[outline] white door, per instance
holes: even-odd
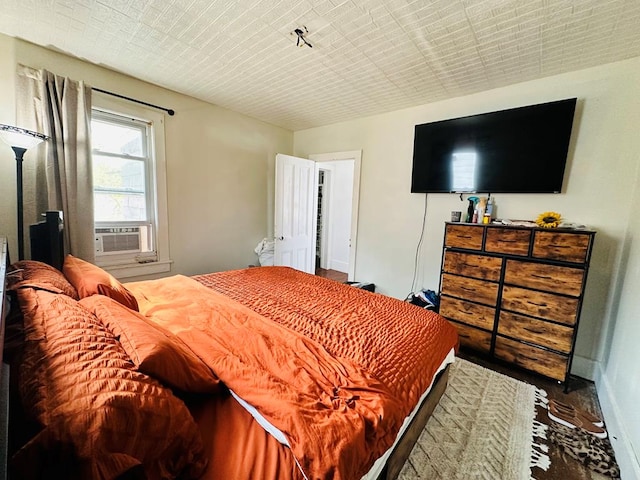
[[[281,154],[276,154],[275,208],[275,218],[274,222],[275,244],[274,264],[291,267],[311,274],[315,273],[315,212],[317,203],[316,188],[316,173],[315,162],[310,160]]]

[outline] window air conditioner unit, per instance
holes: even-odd
[[[96,253],[101,255],[108,254],[113,254],[134,253],[141,252],[142,248],[140,227],[117,227],[113,228],[95,228],[95,248]]]

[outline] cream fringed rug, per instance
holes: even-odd
[[[448,387],[413,449],[398,478],[402,480],[436,479],[528,480],[535,477],[536,468],[549,468],[549,457],[544,453],[548,448],[539,441],[545,438],[546,426],[535,420],[536,404],[546,403],[546,393],[532,386],[458,358],[451,368]]]

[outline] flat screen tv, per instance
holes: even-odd
[[[415,128],[411,192],[420,193],[474,192],[491,193],[561,193],[576,103],[576,98],[563,100],[418,125]]]

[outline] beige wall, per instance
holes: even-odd
[[[632,291],[624,289],[619,316],[615,314],[620,284],[617,279],[624,271],[623,250],[625,239],[638,229],[627,232],[629,217],[638,218],[632,194],[636,188],[640,142],[638,131],[640,108],[640,58],[489,91],[481,93],[334,125],[294,132],[294,154],[303,157],[316,153],[362,149],[362,164],[357,256],[355,281],[374,282],[381,293],[403,298],[410,292],[416,248],[420,234],[425,195],[410,193],[414,125],[427,122],[572,97],[579,98],[563,193],[556,195],[494,195],[497,205],[497,215],[502,218],[533,219],[541,212],[551,210],[560,212],[567,220],[585,224],[597,230],[591,266],[577,341],[573,372],[594,379],[610,347],[612,352],[608,361],[607,375],[620,368],[625,372],[627,381],[635,381],[636,400],[640,375],[636,363],[634,372],[626,359],[634,358],[640,338],[637,316],[640,309]],[[465,210],[465,204],[455,194],[429,194],[425,237],[419,264],[418,286],[438,290],[444,223],[450,216],[450,210]],[[630,406],[632,398],[619,380],[613,388],[623,396],[620,407],[623,414],[638,415]],[[633,273],[626,272],[637,292],[637,268]],[[634,437],[636,453],[639,441]]]
[[[596,380],[600,400],[606,416],[616,418],[615,427],[610,425],[609,434],[620,442],[616,449],[618,459],[625,474],[624,479],[640,479],[640,413],[638,409],[638,401],[640,397],[640,303],[637,296],[640,291],[640,217],[635,208],[630,212],[628,225],[623,244],[620,267],[616,274],[616,285],[612,295],[613,299],[610,318],[610,327],[607,332],[602,367]],[[636,176],[635,193],[629,192],[629,199],[636,207],[640,201],[640,168]],[[640,125],[640,110],[636,112],[635,125]],[[636,151],[635,164],[640,166],[640,152]],[[617,453],[629,452],[623,456]]]
[[[36,68],[45,68],[58,74],[85,81],[94,86],[176,110],[174,117],[165,116],[165,125],[170,247],[171,258],[175,262],[171,272],[189,274],[244,267],[258,260],[252,248],[269,233],[269,219],[272,211],[273,166],[275,153],[291,153],[293,132],[245,116],[43,48],[0,35],[0,87],[9,94],[0,98],[0,113],[7,124],[13,122],[14,101],[12,96],[16,62]],[[0,231],[15,235],[15,191],[10,149],[2,149],[0,160],[0,185],[3,189],[0,210]],[[5,178],[10,181],[5,195]],[[35,219],[24,219],[27,224]]]

